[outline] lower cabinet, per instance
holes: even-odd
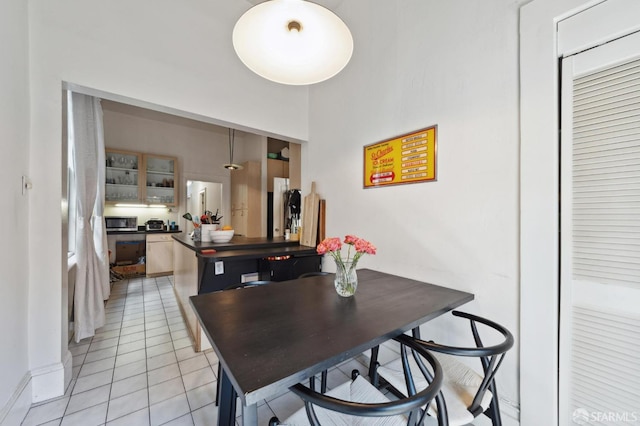
[[[150,277],[153,276],[168,275],[173,273],[174,256],[173,245],[173,240],[171,234],[147,234],[146,241],[146,275]]]

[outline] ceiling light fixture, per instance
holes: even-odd
[[[291,85],[305,85],[317,83],[329,79],[341,71],[350,60],[353,50],[353,38],[346,24],[331,11],[317,4],[302,0],[268,0],[251,8],[240,17],[233,30],[233,43],[235,51],[243,63],[255,73],[271,81]]]
[[[234,148],[235,138],[235,130],[233,129],[229,129],[229,142],[230,160],[228,164],[224,164],[224,168],[231,170],[239,170],[243,169],[243,165],[235,164],[233,161]]]

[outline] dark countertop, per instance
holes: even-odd
[[[241,236],[234,236],[230,242],[226,243],[202,242],[194,242],[187,233],[182,233],[173,235],[173,239],[195,252],[198,257],[209,259],[232,258],[236,259],[249,258],[255,258],[258,252],[260,257],[312,254],[316,254],[316,247],[301,246],[298,241],[285,241],[284,238],[249,238]],[[213,249],[217,252],[209,254],[203,254],[201,250]]]
[[[152,230],[148,231],[144,230],[132,231],[111,231],[107,230],[107,235],[129,235],[152,234],[172,234],[184,232],[181,230]]]

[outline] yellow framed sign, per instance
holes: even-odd
[[[363,184],[364,188],[432,181],[436,181],[437,152],[436,125],[383,141],[364,146],[364,175]]]

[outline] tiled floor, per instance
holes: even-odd
[[[136,278],[115,283],[106,306],[106,325],[96,332],[95,336],[69,346],[73,356],[73,377],[64,397],[32,405],[22,425],[80,425],[84,426],[103,425],[113,426],[118,425],[213,425],[217,420],[218,410],[214,403],[216,392],[217,357],[211,350],[201,353],[193,352],[192,345],[173,292],[172,277]],[[288,392],[258,405],[259,425],[265,425],[274,414],[283,420],[301,407],[303,403],[294,395]],[[362,361],[349,360],[330,371],[328,378],[329,389],[349,379],[352,369],[367,370]],[[236,423],[242,424],[241,417]]]

